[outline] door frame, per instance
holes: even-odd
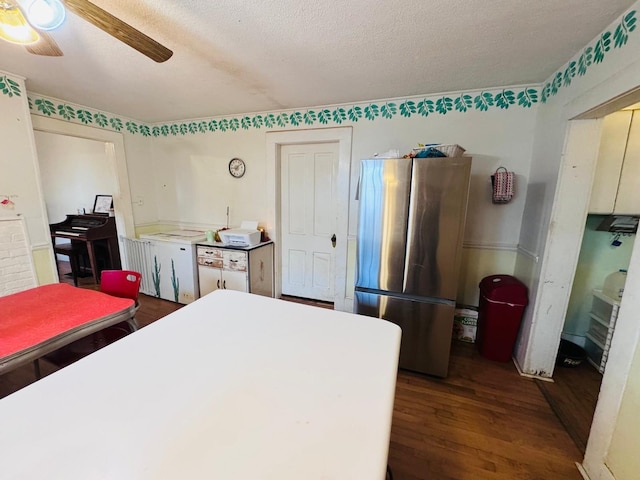
[[[565,140],[540,276],[540,283],[535,300],[534,323],[523,360],[539,365],[546,361],[552,372],[571,288],[575,274],[596,166],[596,160],[600,137],[601,117],[640,101],[640,87],[637,80],[640,69],[638,65],[618,74],[614,88],[609,82],[603,82],[563,106],[561,113],[566,120]],[[636,350],[640,345],[640,329],[636,313],[640,307],[640,246],[636,237],[629,267],[629,273],[616,324],[616,331],[610,349],[583,462],[577,465],[583,476],[601,480],[615,480],[606,463],[606,457],[618,419],[619,410]],[[575,252],[576,259],[567,266],[566,251]],[[543,329],[546,333],[545,341],[530,338]],[[578,130],[595,126],[595,133],[579,135]],[[571,185],[571,189],[563,190],[562,185]],[[577,175],[590,181],[576,180]]]
[[[352,302],[346,302],[346,286],[348,231],[350,170],[351,165],[352,127],[339,127],[334,128],[267,132],[266,137],[267,197],[269,201],[267,212],[267,227],[276,245],[274,250],[275,262],[275,295],[278,299],[282,293],[282,252],[279,240],[281,236],[281,177],[280,152],[283,145],[338,142],[338,170],[336,179],[337,199],[336,235],[338,239],[335,255],[334,309],[344,311],[352,311]]]
[[[32,115],[31,118],[33,130],[42,132],[68,136],[103,142],[105,146],[105,153],[114,177],[117,190],[114,192],[113,199],[120,252],[124,252],[121,236],[135,238],[135,230],[133,212],[123,135],[120,133],[72,123],[60,120],[36,115]],[[52,261],[54,278],[58,276],[53,249],[49,242],[50,257]],[[123,268],[127,267],[126,259],[122,254]],[[48,225],[49,221],[45,208],[43,214]],[[38,175],[41,186],[43,181],[38,167]]]

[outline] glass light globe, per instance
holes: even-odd
[[[33,0],[25,6],[25,10],[27,18],[30,24],[34,26],[35,28],[47,31],[57,28],[62,24],[66,17],[65,9],[59,0]]]

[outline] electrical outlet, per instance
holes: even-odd
[[[135,202],[137,206],[143,206],[144,204],[144,197],[141,195],[137,195],[136,198],[136,202]]]

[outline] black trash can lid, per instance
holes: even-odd
[[[502,302],[517,305],[524,306],[528,304],[528,300],[527,287],[515,277],[508,275],[494,275],[483,278],[479,285],[481,295],[489,300],[497,302]]]

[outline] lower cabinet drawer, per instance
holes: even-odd
[[[233,251],[223,251],[223,269],[227,270],[243,272],[247,272],[247,255],[245,252]]]
[[[199,266],[209,267],[216,268],[222,268],[223,266],[223,260],[220,258],[215,258],[199,256],[197,258],[197,262]]]

